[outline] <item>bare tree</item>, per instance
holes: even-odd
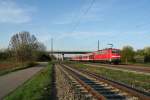
[[[30,35],[30,33],[25,31],[24,32],[20,32],[12,36],[10,41],[9,48],[12,52],[13,50],[13,54],[12,54],[16,59],[17,62],[21,62],[32,61],[35,59],[35,53],[33,53],[39,50],[39,48],[43,48],[45,47],[42,43],[38,42],[38,41],[34,35]]]

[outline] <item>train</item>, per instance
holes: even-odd
[[[115,48],[108,48],[100,50],[93,52],[89,53],[76,56],[71,57],[71,61],[83,61],[96,62],[100,62],[114,64],[119,64],[121,61],[121,57],[120,50]]]

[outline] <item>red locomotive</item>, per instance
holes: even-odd
[[[79,56],[75,56],[71,58],[71,60],[76,61],[85,61],[100,62],[104,62],[117,64],[120,63],[121,59],[120,61],[120,50],[118,49],[113,48],[109,48],[107,49],[100,50],[90,53],[84,54]]]

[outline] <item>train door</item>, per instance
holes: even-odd
[[[112,61],[111,57],[112,55],[112,49],[109,49],[108,52],[109,52],[108,55],[108,62],[111,63]]]
[[[89,56],[89,61],[93,61],[94,59],[94,55],[92,54],[90,55]]]

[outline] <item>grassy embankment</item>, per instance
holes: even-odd
[[[41,71],[35,75],[29,80],[26,82],[21,86],[4,98],[4,100],[48,100],[50,97],[50,93],[51,79],[52,69],[52,65],[50,64],[49,63],[48,67],[45,68]]]
[[[150,67],[150,63],[130,63],[128,64],[133,65],[143,67]]]
[[[37,63],[23,63],[25,64],[11,62],[5,61],[6,62],[2,61],[4,62],[0,62],[0,76],[5,74],[19,70],[31,67],[32,66],[37,65]]]
[[[106,68],[98,67],[94,67],[89,65],[85,65],[80,63],[76,63],[74,64],[70,64],[75,66],[74,67],[80,68],[86,70],[93,72],[94,72],[101,75],[114,80],[119,81],[132,86],[143,90],[149,92],[150,92],[150,75],[138,74],[131,72],[127,72],[119,70],[108,69]]]

